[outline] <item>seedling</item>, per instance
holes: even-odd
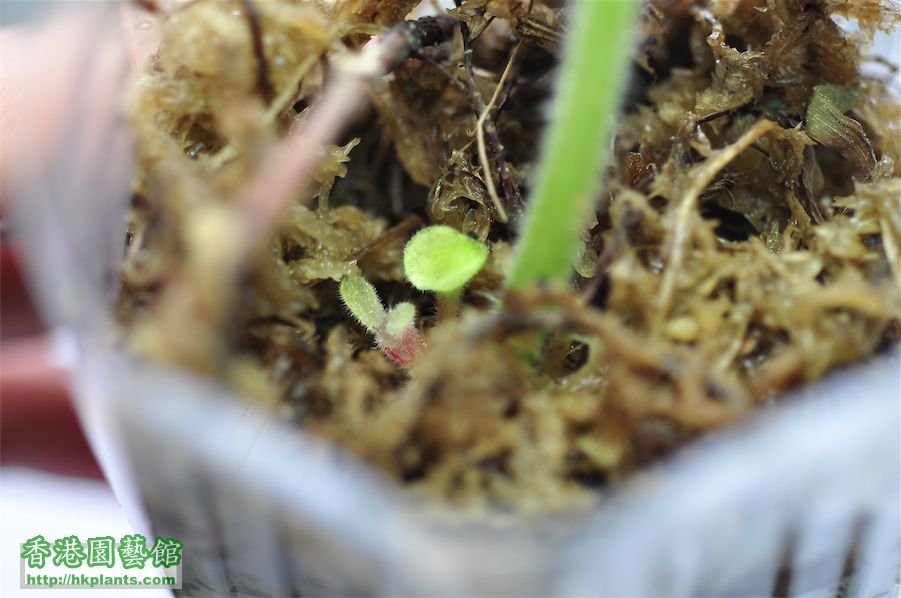
[[[642,3],[633,0],[573,1],[572,30],[566,38],[563,62],[557,86],[558,91],[551,112],[554,116],[544,141],[538,176],[525,219],[523,233],[517,245],[513,267],[507,282],[508,287],[518,289],[540,281],[566,285],[572,273],[572,263],[588,218],[598,194],[599,184],[605,170],[612,123],[621,101],[634,36],[634,24]]]
[[[470,280],[485,264],[488,254],[487,246],[447,226],[431,226],[423,229],[413,236],[404,249],[404,267],[408,281],[419,290],[436,293],[438,321],[443,321],[457,314],[463,289]]]
[[[415,324],[416,310],[411,303],[400,303],[386,311],[373,285],[361,276],[349,276],[342,280],[339,287],[341,299],[353,315],[375,338],[378,347],[384,355],[401,367],[410,367],[417,361],[424,347],[424,342]]]

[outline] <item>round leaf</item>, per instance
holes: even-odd
[[[459,290],[484,266],[488,255],[487,246],[447,226],[432,226],[423,229],[411,238],[404,249],[404,267],[407,278],[411,284],[419,290],[446,293]]]

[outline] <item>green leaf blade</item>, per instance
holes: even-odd
[[[387,318],[386,331],[388,336],[396,338],[401,336],[407,331],[415,328],[415,324],[416,310],[414,305],[408,302],[401,302],[394,306],[389,312]]]
[[[411,238],[404,250],[404,266],[406,275],[410,283],[419,290],[443,293],[449,293],[461,289],[484,265],[488,256],[487,246],[447,226],[440,225],[424,228]]]
[[[339,293],[343,302],[357,320],[366,328],[372,332],[378,331],[383,326],[386,317],[386,313],[373,285],[361,276],[349,276],[342,279],[339,288]]]

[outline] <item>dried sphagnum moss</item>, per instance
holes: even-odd
[[[397,22],[415,2],[343,2],[255,2],[267,81],[262,81],[245,2],[197,1],[163,19],[163,45],[138,89],[134,117],[140,163],[122,275],[121,313],[137,350],[217,377],[252,396],[278,402],[279,412],[315,433],[338,442],[409,486],[469,508],[545,512],[587,503],[604,487],[707,430],[733,423],[781,392],[892,345],[898,337],[901,292],[901,180],[892,173],[901,155],[898,100],[880,82],[861,76],[859,46],[834,24],[832,14],[859,19],[863,33],[896,25],[898,13],[879,1],[723,0],[651,1],[645,13],[630,97],[615,142],[616,158],[568,293],[530,292],[501,296],[515,225],[497,221],[474,144],[477,100],[492,94],[517,42],[523,46],[496,122],[508,170],[527,196],[566,15],[555,2],[467,0],[455,12],[475,36],[473,80],[465,72],[460,36],[407,61],[371,90],[374,109],[352,127],[345,145],[328,149],[314,177],[318,208],[300,191],[270,251],[250,261],[238,290],[224,293],[207,274],[217,252],[232,241],[216,215],[257,169],[267,147],[302,124],[320,91],[330,58]],[[360,272],[376,284],[387,303],[412,300],[427,314],[431,301],[404,283],[400,252],[419,217],[487,240],[493,249],[489,264],[471,283],[462,318],[427,331],[429,348],[409,377],[384,359],[336,300],[336,280]],[[194,301],[188,320],[164,319],[186,295]]]

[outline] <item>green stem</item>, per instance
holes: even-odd
[[[457,317],[461,302],[462,292],[461,288],[447,293],[436,293],[437,323],[442,323]]]
[[[522,288],[538,281],[566,284],[570,279],[574,257],[589,215],[595,204],[601,178],[605,171],[612,123],[619,106],[635,36],[634,25],[641,4],[640,0],[578,0],[573,2],[569,20],[571,29],[566,38],[563,65],[559,77],[555,102],[552,108],[553,119],[545,138],[538,176],[517,248],[513,267],[506,285],[511,288]]]

